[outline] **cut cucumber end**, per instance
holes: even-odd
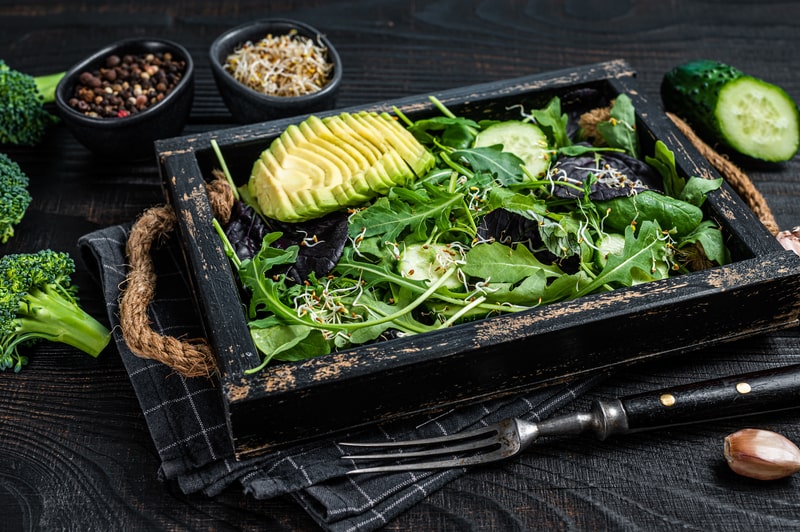
[[[539,177],[547,173],[550,157],[547,137],[537,125],[526,122],[512,120],[491,125],[477,135],[474,143],[475,147],[485,147],[497,145],[502,145],[504,152],[512,153],[524,161],[525,167],[532,176]]]
[[[596,243],[597,248],[595,251],[595,264],[602,269],[607,264],[609,255],[620,255],[623,253],[625,244],[625,239],[624,235],[616,233],[608,233]]]
[[[753,77],[745,76],[726,84],[720,91],[715,113],[722,136],[730,146],[741,153],[757,159],[774,162],[787,161],[795,155],[800,147],[800,121],[796,104],[781,88]]]
[[[452,268],[458,268],[457,253],[451,252],[447,245],[439,244],[416,243],[407,245],[402,251],[397,264],[398,273],[410,279],[435,283]],[[444,287],[451,289],[457,289],[462,285],[457,274],[444,281]]]

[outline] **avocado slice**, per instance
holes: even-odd
[[[340,171],[334,165],[311,150],[292,147],[287,147],[282,138],[277,138],[273,144],[273,149],[265,153],[262,158],[269,169],[275,173],[290,188],[304,186],[306,180],[310,181],[309,186],[319,186],[329,179],[328,174]]]
[[[389,151],[381,157],[379,161],[368,170],[368,174],[373,177],[368,177],[368,180],[373,178],[375,185],[383,183],[383,188],[377,187],[376,190],[381,194],[386,194],[394,186],[403,186],[414,179],[415,177],[411,170],[399,154],[393,151]]]
[[[275,154],[277,161],[286,168],[297,168],[302,171],[302,165],[295,160],[299,158],[319,168],[319,171],[311,170],[312,186],[331,186],[339,183],[352,171],[351,167],[336,154],[331,154],[323,147],[317,145],[313,140],[313,135],[310,139],[302,127],[291,125],[273,143],[269,151]]]
[[[354,158],[345,150],[333,142],[329,142],[317,137],[315,137],[309,146],[314,155],[308,155],[317,164],[329,170],[329,178],[325,181],[324,186],[330,187],[340,183],[347,179],[349,175],[362,171],[363,166],[362,162]]]
[[[378,159],[382,152],[375,146],[354,133],[352,129],[345,123],[341,116],[337,115],[324,118],[321,122],[326,126],[328,132],[341,141],[360,153],[366,160],[368,165],[374,164]],[[314,121],[309,124],[314,128]]]
[[[297,125],[291,125],[275,139],[254,164],[248,184],[249,191],[256,200],[261,211],[268,217],[287,222],[297,222],[313,219],[343,208],[362,204],[379,195],[386,194],[393,186],[404,185],[423,174],[434,165],[434,156],[399,123],[387,113],[361,112],[357,113],[343,113],[322,119],[312,116]]]
[[[374,163],[377,154],[366,157],[362,151],[348,139],[339,138],[326,123],[314,116],[312,116],[298,126],[307,138],[313,137],[315,144],[325,148],[328,151],[338,154],[351,170],[355,172]]]
[[[270,198],[269,204],[271,213],[290,213],[295,211],[294,205],[283,187],[275,185],[274,181],[261,158],[255,162],[253,169],[252,174],[261,176],[261,178],[248,180],[248,191],[251,197],[256,198],[258,202],[259,208],[263,208],[263,203],[257,199],[266,196]],[[269,214],[272,218],[279,219],[275,214]]]
[[[358,116],[363,123],[373,128],[376,133],[384,138],[389,145],[399,153],[405,162],[409,165],[416,176],[424,175],[435,163],[433,155],[426,149],[397,121],[387,113],[376,114],[376,113],[361,112]]]

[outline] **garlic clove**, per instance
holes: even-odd
[[[796,226],[790,230],[785,230],[778,233],[776,237],[780,244],[787,250],[793,251],[800,256],[800,226]]]
[[[759,480],[772,480],[786,477],[800,471],[800,449],[791,441],[782,435],[771,431],[758,429],[743,429],[727,436],[724,440],[724,454],[729,466],[734,472],[747,477]]]

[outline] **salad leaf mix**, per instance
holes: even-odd
[[[427,173],[364,204],[300,223],[286,223],[264,217],[244,186],[233,217],[224,228],[214,222],[241,283],[252,339],[264,358],[257,372],[271,361],[296,361],[370,342],[436,330],[470,320],[506,314],[729,262],[721,231],[712,220],[705,219],[701,208],[707,193],[721,186],[721,180],[679,177],[672,152],[658,140],[653,154],[641,158],[633,106],[624,93],[615,99],[608,119],[600,123],[592,139],[575,126],[556,96],[544,108],[521,112],[518,121],[476,120],[453,115],[440,101],[431,98],[441,115],[413,122],[396,108],[394,113],[416,140],[435,156],[435,165]],[[520,146],[514,153],[505,146]],[[499,123],[504,130],[498,140]]]

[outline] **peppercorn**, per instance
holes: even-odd
[[[70,107],[87,116],[97,118],[123,118],[135,115],[162,101],[181,81],[186,67],[185,61],[173,59],[171,52],[149,53],[140,55],[126,54],[122,57],[113,54],[106,58],[104,65],[96,70],[82,72],[69,103]]]

